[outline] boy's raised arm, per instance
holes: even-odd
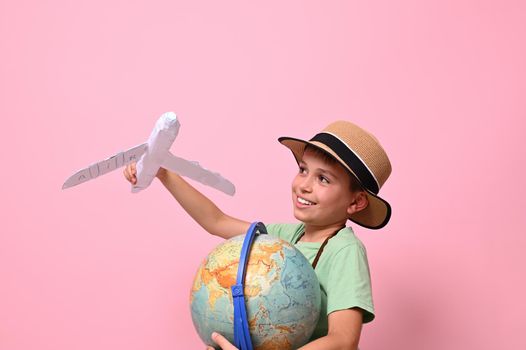
[[[229,216],[224,213],[209,199],[193,187],[180,176],[161,167],[157,173],[157,177],[188,214],[201,226],[211,234],[227,239],[245,233],[248,229],[251,223]],[[134,163],[127,165],[124,171],[124,177],[133,184],[136,182],[136,165]]]
[[[229,216],[224,213],[209,199],[197,190],[177,174],[161,168],[157,176],[161,182],[168,190],[190,216],[207,231],[212,234],[227,239],[245,233],[248,229],[251,223]]]

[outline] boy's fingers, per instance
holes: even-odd
[[[136,163],[134,162],[130,164],[129,167],[131,175],[131,181],[134,186],[137,182],[136,173],[137,173],[136,168]]]
[[[212,334],[212,340],[217,344],[224,350],[238,350],[235,346],[230,343],[226,338],[219,334],[215,332],[213,333]]]
[[[126,179],[133,184],[136,184],[137,180],[136,177],[135,172],[131,171],[131,165],[127,165],[124,170],[123,173]]]

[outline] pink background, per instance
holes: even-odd
[[[523,1],[421,0],[348,2],[344,1],[70,1],[2,0],[0,6],[1,217],[0,242],[0,350],[199,349],[204,347],[194,332],[188,305],[190,284],[199,262],[220,240],[203,233],[158,183],[134,196],[119,171],[67,191],[60,190],[65,179],[77,169],[144,141],[160,113],[172,110],[178,114],[183,125],[172,151],[229,177],[237,186],[238,193],[233,197],[196,185],[227,212],[246,220],[292,221],[289,186],[296,169],[290,152],[275,141],[281,135],[309,138],[334,119],[349,118],[375,133],[389,153],[395,170],[381,193],[394,207],[392,222],[381,232],[356,229],[369,251],[377,319],[363,329],[361,349],[526,349],[525,318],[526,190],[524,185],[526,88],[526,6]]]

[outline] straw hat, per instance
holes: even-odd
[[[377,229],[384,227],[389,221],[391,214],[391,208],[388,202],[378,196],[379,191],[391,173],[391,165],[386,153],[376,138],[371,134],[353,123],[345,121],[337,121],[327,126],[327,127],[308,141],[289,137],[281,137],[277,140],[293,152],[297,163],[301,160],[306,144],[311,145],[326,152],[356,177],[365,190],[370,204],[363,210],[350,216],[350,220],[366,228]]]

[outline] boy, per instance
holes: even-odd
[[[302,223],[296,224],[266,224],[268,233],[293,243],[311,262],[319,279],[322,295],[322,305],[320,318],[310,342],[301,348],[302,350],[321,349],[357,349],[362,325],[373,320],[374,316],[369,271],[365,249],[351,229],[346,227],[347,219],[369,229],[379,229],[386,225],[390,218],[391,210],[390,205],[376,194],[390,175],[391,165],[385,152],[374,136],[354,124],[344,121],[338,121],[331,124],[309,141],[282,136],[279,141],[291,150],[300,169],[292,182],[292,199],[294,216]],[[225,214],[212,202],[175,173],[160,169],[157,177],[186,211],[208,232],[227,239],[247,232],[250,223]],[[214,333],[213,339],[224,350],[237,349],[221,335]],[[124,175],[133,185],[136,181],[135,164],[130,164],[124,171]]]

